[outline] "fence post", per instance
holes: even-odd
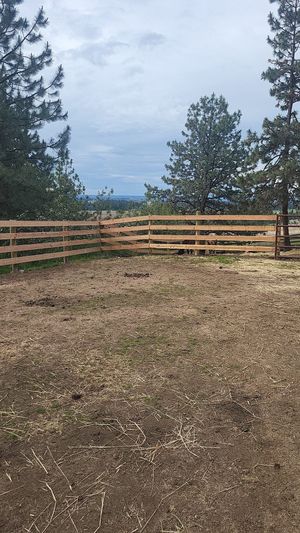
[[[200,252],[200,251],[196,249],[194,252],[195,257],[196,256],[199,256]],[[201,232],[196,230],[195,233],[196,236],[200,235]],[[198,226],[199,222],[200,221],[196,220],[196,226]],[[196,240],[195,241],[196,246],[200,241]],[[196,215],[199,215],[199,211],[196,211]]]
[[[99,244],[100,252],[102,252],[102,248],[101,235],[101,213],[100,213],[97,218],[98,218],[98,222],[99,238]]]
[[[281,216],[280,215],[276,215],[276,222],[275,241],[275,247],[274,256],[275,260],[278,260],[280,257],[280,247],[281,229],[280,224],[281,220]]]
[[[151,246],[151,224],[150,215],[148,215],[148,253],[150,254],[152,253]]]
[[[16,227],[12,225],[10,227],[10,231],[9,231],[11,235],[10,240],[10,246],[15,246],[16,244],[16,240],[13,236],[13,235],[16,231]],[[17,257],[17,252],[13,251],[11,251],[10,254],[12,260]],[[11,272],[14,272],[15,270],[15,265],[12,261],[11,268]],[[10,221],[11,223],[14,221]]]
[[[63,232],[65,235],[66,231],[68,234],[68,227],[64,225],[63,226]],[[69,236],[67,235],[68,236],[63,235],[63,242],[65,242],[69,240]],[[64,256],[63,259],[64,264],[67,264],[68,260],[68,257]],[[69,249],[65,246],[63,246],[63,252],[64,252]]]

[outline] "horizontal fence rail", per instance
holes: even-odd
[[[277,259],[282,258],[296,259],[300,259],[300,215],[294,214],[289,214],[287,215],[277,215],[276,233],[275,252],[275,256]],[[286,233],[286,229],[288,229],[287,236]]]
[[[18,264],[61,258],[66,262],[68,257],[96,252],[127,250],[154,253],[172,253],[188,251],[195,254],[215,252],[262,252],[278,256],[280,245],[278,215],[150,215],[91,221],[28,221],[0,220],[0,267],[10,265],[14,268]]]
[[[12,270],[17,265],[40,261],[58,259],[63,258],[65,263],[68,257],[101,251],[100,243],[101,241],[99,221],[30,221],[0,220],[0,266],[12,266]]]
[[[275,254],[276,215],[150,215],[146,217],[137,217],[133,220],[129,218],[100,221],[102,250],[130,250],[147,249],[151,252],[170,251],[186,251],[193,252],[197,255],[202,252],[267,252]]]

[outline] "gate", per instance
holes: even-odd
[[[288,215],[277,215],[276,227],[275,250],[275,259],[300,259],[300,214],[290,214]]]

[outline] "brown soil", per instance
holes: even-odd
[[[214,258],[148,256],[108,259],[74,264],[46,270],[2,276],[0,280],[1,310],[0,348],[0,533],[90,533],[267,532],[290,533],[299,531],[299,380],[300,264],[290,262],[278,262],[250,257],[226,265]]]

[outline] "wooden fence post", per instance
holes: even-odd
[[[11,233],[10,242],[10,246],[15,246],[16,244],[16,240],[13,236],[13,235],[16,231],[16,227],[12,225],[10,227],[10,235]],[[10,254],[12,260],[17,257],[17,252],[11,251]],[[11,266],[11,272],[14,272],[15,270],[15,264],[12,263]],[[12,220],[11,222],[13,222]]]
[[[67,232],[68,234],[68,226],[63,225],[63,233]],[[67,235],[68,236],[63,235],[63,242],[65,242],[69,240],[69,236]],[[64,264],[67,264],[68,262],[68,257],[64,256],[63,259]],[[65,251],[69,249],[66,246],[63,246],[63,252],[67,252]]]
[[[199,256],[200,255],[200,251],[199,250],[195,250],[194,253],[195,256]],[[200,235],[201,232],[196,230],[195,233],[196,236]],[[199,224],[199,222],[197,219],[196,222],[196,228]],[[195,241],[196,246],[200,241],[196,240]],[[196,215],[199,215],[199,211],[196,211]]]
[[[148,221],[148,253],[150,254],[152,253],[151,244],[151,223],[150,216],[149,214]]]
[[[101,213],[100,213],[97,218],[98,218],[98,222],[99,238],[99,244],[100,252],[102,252],[102,248],[101,235]]]
[[[280,257],[280,248],[281,230],[281,217],[282,216],[278,215],[276,217],[276,222],[275,241],[275,247],[274,256],[275,260],[278,260]]]

